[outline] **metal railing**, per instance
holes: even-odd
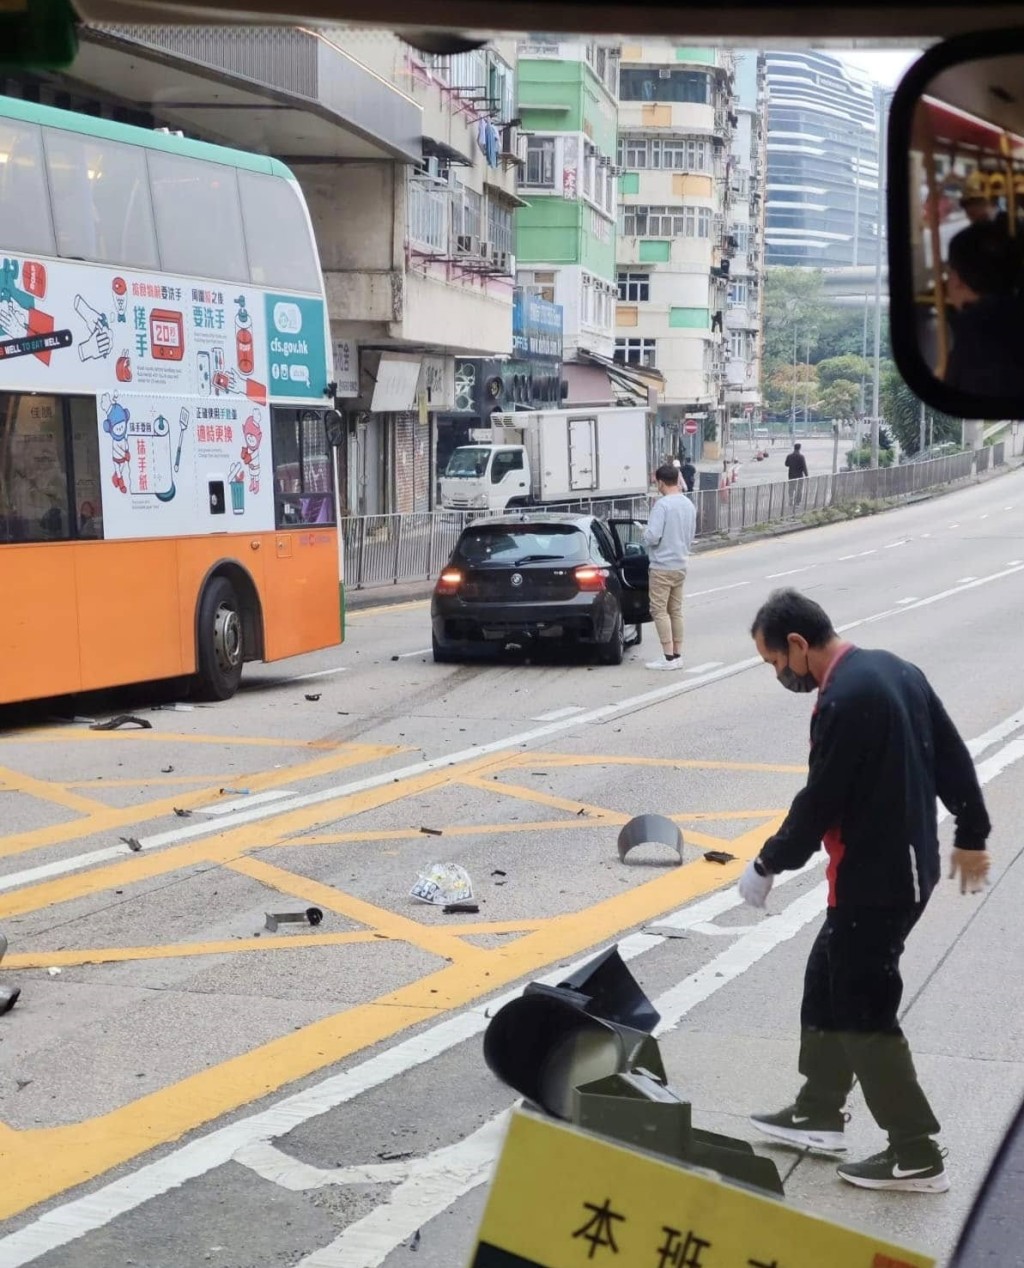
[[[696,504],[698,538],[734,534],[775,524],[796,524],[816,514],[824,518],[831,511],[849,514],[860,505],[867,514],[878,506],[904,502],[929,489],[957,484],[992,466],[1004,465],[1005,457],[1001,445],[992,448],[887,468],[844,471],[837,474],[697,491],[690,495]],[[486,512],[438,511],[343,518],[340,522],[344,551],[345,585],[351,589],[434,579],[447,562],[465,526]],[[656,495],[647,497],[583,501],[571,505],[539,507],[525,513],[570,511],[609,518],[646,519]]]

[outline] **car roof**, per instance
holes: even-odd
[[[531,512],[525,511],[521,514],[483,517],[466,526],[463,532],[484,527],[495,527],[500,528],[562,525],[585,530],[599,517],[577,513]]]

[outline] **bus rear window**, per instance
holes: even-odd
[[[274,408],[272,412],[272,426],[276,522],[278,528],[316,524],[335,524],[335,504],[331,454],[327,441],[322,412],[298,409]]]
[[[9,119],[0,119],[0,242],[4,250],[53,255],[54,239],[42,159],[41,130],[36,126]]]
[[[251,280],[255,285],[320,293],[320,273],[313,234],[297,191],[290,181],[282,178],[239,170],[238,176]]]
[[[171,273],[236,281],[248,281],[237,178],[234,169],[215,163],[191,159],[152,150],[149,154],[149,168],[161,263],[164,270]]]

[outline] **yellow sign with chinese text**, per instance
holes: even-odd
[[[778,1200],[721,1182],[705,1172],[686,1169],[534,1115],[518,1112],[513,1116],[486,1207],[470,1268],[715,1268],[917,1268],[934,1268],[935,1259],[797,1210]]]

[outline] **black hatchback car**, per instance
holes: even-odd
[[[631,520],[604,520],[590,515],[520,513],[496,518],[480,518],[464,529],[448,564],[438,579],[432,598],[433,656],[436,662],[452,662],[482,648],[526,650],[557,643],[594,649],[605,664],[621,664],[625,647],[640,642],[642,623],[650,621],[648,559],[640,539],[644,524]],[[633,636],[627,639],[627,627],[633,627]]]

